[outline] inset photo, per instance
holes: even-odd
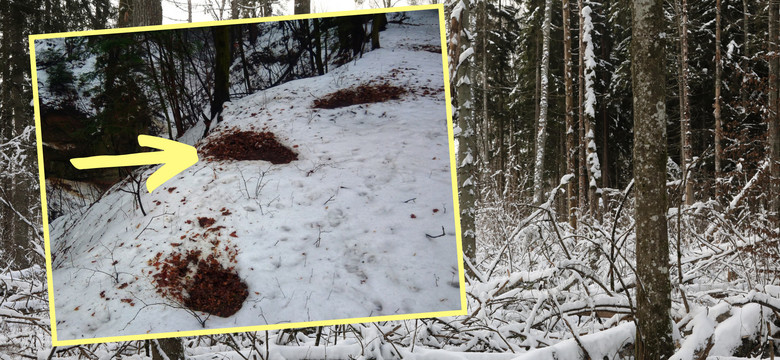
[[[32,36],[40,169],[46,191],[43,199],[53,343],[63,345],[466,314],[451,123],[443,41],[442,6],[406,7],[404,12],[362,11],[353,13],[163,26]]]

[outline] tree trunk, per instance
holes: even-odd
[[[720,195],[720,187],[716,181],[722,176],[722,167],[721,163],[723,155],[722,144],[722,136],[721,99],[722,58],[721,53],[721,0],[716,0],[716,22],[715,45],[715,95],[714,104],[715,132],[714,136],[715,148],[715,176],[716,182],[715,184],[716,194]],[[690,190],[686,186],[686,193],[690,193],[692,198],[692,189]],[[689,200],[687,202],[689,206],[693,202]],[[686,4],[687,0],[683,0],[683,4]],[[690,150],[688,153],[690,160]],[[692,188],[692,184],[688,185]]]
[[[574,127],[574,104],[573,93],[572,68],[573,65],[571,51],[570,6],[569,0],[562,0],[562,14],[564,42],[564,69],[565,101],[566,157],[566,173],[575,176],[567,184],[566,188],[567,192],[567,207],[569,224],[573,229],[577,229],[577,216],[576,218],[577,199],[575,191],[575,185],[577,180],[576,158],[577,154],[576,143],[576,137]]]
[[[770,210],[773,214],[773,220],[776,226],[780,221],[780,181],[780,104],[778,104],[778,91],[780,91],[780,56],[777,55],[778,49],[778,15],[779,7],[775,0],[771,0],[769,7],[770,14],[769,19],[770,52],[774,54],[770,58],[769,95],[770,107],[768,122],[768,136],[767,136],[770,167],[770,179],[771,183],[770,192],[771,195]]]
[[[311,10],[310,9],[310,0],[295,0],[294,3],[294,14],[309,14]]]
[[[749,15],[748,0],[742,0],[743,10],[743,55],[741,64],[742,74],[742,83],[740,89],[741,106],[744,112],[747,113],[748,99],[747,83],[748,74],[750,74],[749,63],[750,52],[749,49]]]
[[[242,68],[244,76],[246,88],[248,93],[252,93],[254,92],[253,88],[251,84],[251,77],[249,71],[250,66],[247,61],[245,53],[243,38],[242,34],[243,34],[242,25],[234,25],[237,29],[236,34],[238,46],[239,54],[241,58],[242,64]],[[250,26],[253,24],[246,24]]]
[[[262,3],[261,10],[262,8],[262,16],[265,17],[269,17],[273,15],[273,7],[272,9],[273,1],[271,0],[263,0]]]
[[[119,17],[117,23],[117,27],[143,26],[156,25],[162,24],[162,7],[161,0],[120,0],[119,7]]]
[[[580,16],[582,5],[582,0],[578,0],[578,17],[579,21],[578,38],[578,136],[579,142],[577,151],[578,157],[578,186],[578,206],[580,215],[584,215],[587,211],[588,197],[588,177],[586,155],[586,130],[584,111],[584,96],[585,92],[584,69],[583,43],[582,36],[582,21]]]
[[[450,20],[451,28],[450,45],[451,57],[453,66],[450,70],[454,75],[454,87],[456,91],[457,107],[457,124],[460,129],[458,134],[457,175],[460,210],[461,233],[463,252],[465,259],[475,264],[476,255],[475,208],[477,192],[476,181],[475,151],[476,143],[474,134],[471,85],[470,79],[473,75],[473,51],[468,29],[469,23],[470,4],[468,0],[464,0],[452,12],[453,16]]]
[[[371,48],[372,50],[380,48],[379,33],[380,28],[381,24],[381,19],[384,14],[375,14],[373,16],[371,32]]]
[[[184,360],[184,350],[181,341],[177,338],[164,338],[151,341],[152,357],[153,360]]]
[[[672,332],[669,268],[669,255],[666,216],[666,146],[665,81],[665,59],[663,37],[664,29],[663,0],[635,0],[631,3],[632,13],[631,66],[634,115],[634,140],[633,163],[636,189],[635,201],[637,274],[639,285],[637,291],[637,316],[638,322],[636,348],[637,360],[670,358],[674,351]]]
[[[312,19],[314,27],[314,38],[315,56],[316,64],[318,75],[325,75],[325,70],[323,64],[322,53],[323,47],[321,38],[322,34],[321,25],[322,19]]]
[[[545,146],[547,135],[548,93],[549,71],[550,41],[551,14],[552,0],[545,0],[545,5],[544,20],[542,30],[542,38],[543,36],[541,67],[540,97],[539,104],[540,109],[539,114],[536,137],[535,164],[534,169],[534,204],[540,204],[543,202],[544,180],[544,168]]]
[[[24,90],[28,83],[25,74],[29,74],[30,68],[29,57],[25,52],[26,41],[23,36],[25,16],[21,4],[5,0],[0,3],[0,10],[4,18],[2,26],[2,55],[0,59],[3,65],[2,76],[2,86],[0,92],[0,142],[21,135],[26,127],[32,123],[32,112],[27,97],[31,98],[31,92]],[[35,222],[33,199],[37,199],[37,182],[33,183],[23,178],[5,175],[0,186],[0,195],[7,204],[0,203],[0,244],[5,251],[0,261],[0,265],[7,266],[11,269],[22,269],[30,266],[31,262],[27,255],[31,247],[32,234],[25,220]],[[29,169],[33,167],[35,143],[29,147],[20,151],[25,151],[25,160],[17,166]]]
[[[231,0],[231,19],[239,19],[240,17],[240,5],[238,0]]]
[[[595,64],[595,57],[593,49],[591,11],[590,6],[583,6],[583,0],[578,0],[580,19],[580,43],[579,50],[581,70],[580,87],[581,91],[580,98],[580,112],[584,126],[585,136],[581,145],[585,147],[586,156],[585,160],[586,172],[588,176],[588,194],[589,214],[595,219],[600,221],[599,200],[600,190],[598,184],[600,182],[601,172],[595,139],[595,105],[596,99],[594,83],[595,72],[593,68]]]
[[[151,73],[155,91],[158,96],[163,113],[167,123],[167,128],[170,140],[174,140],[170,116],[168,110],[164,96],[162,92],[162,85],[160,81],[160,78],[157,73],[155,62],[152,56],[152,52],[150,43],[153,42],[149,39],[148,34],[145,34],[144,39],[144,43],[146,46],[146,51],[148,64],[148,68]]]
[[[601,123],[602,157],[601,165],[602,171],[602,188],[609,188],[614,186],[611,181],[610,170],[611,172],[609,152],[610,153],[609,143],[614,140],[611,139],[609,129],[610,129],[608,109],[606,98],[600,102]],[[609,27],[603,26],[606,33],[601,36],[601,59],[608,59],[611,52],[611,36]],[[603,83],[607,84],[611,84],[613,79],[613,73],[602,70],[603,78]],[[604,206],[603,213],[609,213],[609,204],[604,200]],[[611,5],[608,0],[602,4],[602,9],[609,9]]]
[[[487,61],[488,57],[487,50],[487,29],[486,0],[478,1],[480,9],[476,25],[479,29],[479,45],[481,52],[478,58],[480,62],[481,92],[481,111],[482,115],[480,121],[481,129],[477,129],[477,133],[481,136],[482,151],[484,163],[482,164],[484,169],[490,169],[489,171],[495,171],[494,162],[495,159],[492,145],[493,141],[493,135],[488,108],[488,84]],[[486,187],[492,184],[485,183]]]
[[[689,205],[693,204],[693,185],[691,177],[689,173],[692,160],[691,133],[690,126],[690,116],[688,75],[688,31],[687,0],[683,0],[679,5],[678,27],[680,34],[680,66],[678,79],[680,110],[681,163],[682,171],[682,178],[685,185],[684,192],[684,204]],[[716,173],[716,179],[720,171],[720,166],[718,148],[718,131],[716,130],[716,157],[715,161]],[[716,108],[718,115],[716,115],[716,128],[718,124],[719,108]],[[716,99],[718,95],[718,89],[716,86]]]
[[[214,94],[211,104],[211,121],[217,118],[218,123],[221,119],[217,115],[221,113],[222,107],[225,102],[229,101],[229,68],[231,61],[230,36],[230,28],[226,26],[213,27],[213,37],[215,49],[214,88]]]

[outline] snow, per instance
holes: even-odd
[[[585,83],[585,113],[591,118],[595,118],[595,112],[596,96],[594,86],[595,72],[595,68],[597,64],[595,58],[593,41],[591,34],[594,28],[591,17],[592,10],[589,5],[585,5],[582,9],[581,13],[583,21],[583,43],[585,44],[584,57],[584,63],[585,67],[584,71]]]
[[[670,360],[682,359],[692,359],[697,351],[703,350],[706,346],[714,331],[715,325],[714,317],[708,316],[708,311],[699,311],[692,321],[688,323],[687,328],[692,329],[692,333],[684,341],[679,349]]]
[[[560,185],[564,185],[571,181],[575,176],[574,174],[567,174],[563,176],[560,181]]]
[[[727,48],[726,57],[729,61],[731,59],[734,53],[734,50],[739,47],[734,40],[732,40],[727,44]]]
[[[732,309],[732,316],[721,323],[716,327],[713,336],[713,346],[709,354],[711,356],[728,356],[732,355],[733,350],[742,344],[742,337],[754,336],[760,325],[763,317],[761,314],[761,306],[757,304],[748,304],[742,307]]]
[[[457,19],[459,22],[461,18],[461,14],[465,7],[465,5],[462,0],[459,0],[456,4],[452,9],[450,13],[450,19]]]
[[[382,36],[382,48],[365,54],[361,59],[319,77],[294,81],[226,103],[223,122],[213,130],[207,141],[232,128],[243,130],[267,128],[283,143],[298,153],[298,160],[281,166],[261,161],[208,161],[201,156],[200,161],[151,193],[141,193],[141,201],[148,214],[143,216],[132,195],[119,189],[128,185],[120,182],[82,213],[65,215],[50,223],[51,246],[56,257],[53,263],[54,293],[58,340],[153,333],[201,329],[197,317],[156,293],[148,260],[158,253],[167,254],[203,247],[202,241],[188,241],[185,237],[217,238],[238,250],[235,269],[248,286],[250,294],[240,311],[229,318],[207,317],[206,329],[457,310],[460,305],[452,184],[442,70],[441,55],[412,49],[413,44],[439,45],[438,17],[435,10],[409,13],[415,26],[390,24]],[[425,86],[443,91],[427,95],[405,94],[401,100],[326,110],[311,109],[313,99],[381,77],[410,91]],[[224,230],[207,232],[197,224],[197,217],[213,217]],[[142,178],[148,177],[157,167],[141,168]],[[183,137],[193,141],[193,133],[204,129],[196,127]],[[444,236],[430,239],[426,234],[438,235],[444,226]],[[216,257],[227,262],[224,252]]]
[[[461,160],[459,167],[463,167],[469,165],[473,163],[473,158],[471,152],[468,152],[465,157]]]
[[[624,344],[633,342],[633,338],[635,335],[635,325],[631,321],[600,332],[579,337],[585,349],[587,349],[590,359],[614,358]],[[513,359],[515,360],[534,360],[575,359],[584,358],[581,348],[574,339],[568,339],[548,347],[529,351],[522,355]]]
[[[474,52],[474,51],[473,47],[469,47],[469,48],[462,52],[459,57],[458,63],[458,67],[460,67],[464,61],[468,60],[468,58],[472,56]]]

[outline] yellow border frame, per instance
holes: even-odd
[[[420,318],[467,315],[467,305],[461,237],[460,216],[456,176],[456,164],[453,131],[450,85],[444,12],[443,4],[411,6],[392,8],[359,10],[260,18],[174,24],[126,28],[29,35],[37,148],[42,215],[45,249],[49,307],[52,341],[52,346],[63,346],[174,337],[208,335],[237,332],[258,331],[279,329],[385,321],[406,320]],[[132,335],[102,337],[70,340],[57,340],[51,257],[42,143],[40,111],[39,107],[35,51],[35,40],[58,38],[180,29],[267,22],[384,13],[418,11],[421,10],[438,10],[446,107],[450,161],[456,234],[461,310],[353,318],[239,327]]]

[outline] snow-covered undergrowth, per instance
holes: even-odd
[[[480,215],[480,239],[490,242],[483,248],[480,281],[468,290],[477,302],[475,317],[485,316],[484,326],[509,339],[503,348],[521,348],[528,351],[528,358],[622,358],[632,356],[635,331],[636,282],[634,246],[635,240],[631,185],[622,191],[605,189],[607,208],[602,223],[588,218],[580,219],[576,231],[564,221],[566,217],[556,213],[555,192],[542,207],[508,206],[500,201],[486,202]],[[670,247],[671,282],[673,287],[672,304],[677,359],[704,358],[708,356],[767,357],[776,352],[775,338],[780,334],[780,293],[777,262],[780,257],[776,235],[766,232],[767,219],[750,219],[750,212],[742,208],[737,212],[732,206],[717,211],[713,203],[696,203],[678,214],[677,208],[671,208],[668,215]]]
[[[441,58],[439,54],[413,49],[409,44],[438,45],[439,37],[436,12],[411,13],[413,25],[391,26],[382,35],[382,47],[323,76],[293,81],[230,102],[223,111],[224,121],[212,129],[209,136],[196,143],[199,149],[230,131],[272,132],[280,142],[297,153],[297,161],[276,165],[263,161],[216,160],[202,155],[200,161],[152,193],[136,193],[138,184],[128,179],[115,185],[85,211],[62,216],[50,224],[57,333],[59,340],[230,327],[458,310],[460,303],[450,165]],[[158,293],[160,261],[171,254],[185,254],[191,250],[217,259],[225,267],[231,267],[248,286],[248,296],[237,314],[223,318],[190,309],[179,300]],[[335,91],[377,81],[402,87],[408,92],[398,100],[331,109],[312,109],[313,101]],[[139,178],[147,178],[157,167],[140,170]]]
[[[551,201],[542,207],[517,207],[485,202],[479,217],[482,261],[477,265],[478,277],[467,285],[469,315],[463,316],[233,334],[182,339],[187,356],[197,359],[223,358],[227,359],[382,358],[427,359],[431,358],[458,359],[574,359],[595,358],[619,359],[632,357],[635,328],[632,313],[635,284],[633,273],[632,195],[623,196],[625,191],[605,189],[609,210],[600,226],[588,221],[580,222],[580,232],[576,233],[559,220]],[[761,247],[769,251],[778,249],[752,233],[705,203],[686,208],[681,217],[683,285],[678,286],[676,249],[677,211],[670,211],[672,281],[675,286],[672,315],[675,322],[676,358],[685,359],[713,356],[745,358],[770,356],[772,339],[777,337],[780,290],[776,277],[766,275],[773,264],[762,265],[762,259],[773,257],[769,253],[748,251],[745,243],[731,243],[728,239],[745,238],[753,249]],[[148,358],[148,345],[142,341],[59,348],[52,355],[58,358],[103,358],[120,354],[134,358]],[[39,329],[29,324],[11,340],[10,344],[26,343],[19,352],[45,358],[52,352],[50,348],[34,348],[46,345],[45,316],[38,313]],[[710,222],[701,219],[720,219],[712,240],[705,244],[702,239]],[[743,261],[755,269],[749,272],[741,265]],[[6,324],[19,319],[2,317]],[[612,237],[617,245],[612,253]]]

